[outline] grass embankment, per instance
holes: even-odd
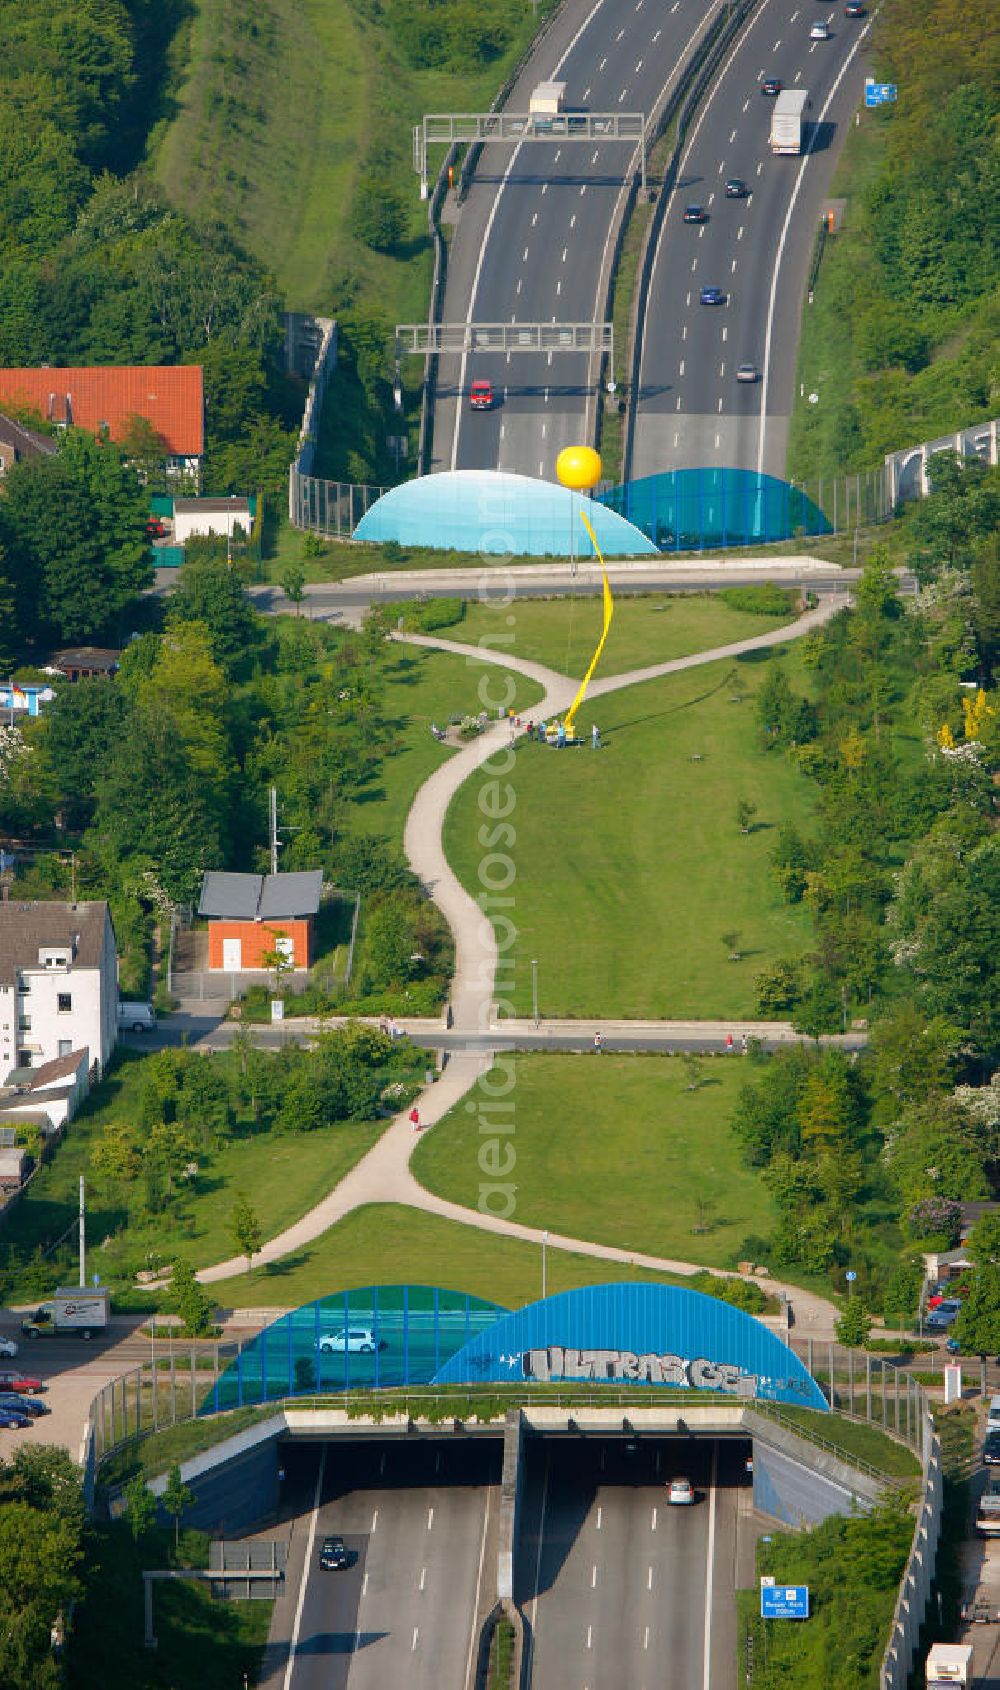
[[[341,1123],[314,1133],[280,1136],[272,1132],[254,1133],[250,1121],[238,1121],[235,1136],[199,1153],[199,1171],[170,1206],[150,1216],[129,1210],[124,1198],[106,1196],[107,1187],[92,1170],[92,1153],[108,1123],[135,1124],[138,1114],[143,1072],[143,1057],[123,1052],[97,1094],[77,1116],[51,1162],[40,1170],[5,1223],[5,1240],[27,1256],[39,1248],[46,1249],[71,1226],[79,1206],[79,1175],[87,1175],[87,1226],[93,1264],[105,1284],[131,1278],[132,1265],[148,1251],[163,1261],[181,1255],[200,1267],[237,1252],[228,1226],[237,1194],[245,1195],[260,1221],[265,1239],[294,1222],[338,1182],[384,1131],[389,1121]]]
[[[142,1570],[208,1566],[208,1539],[201,1533],[182,1532],[178,1552],[172,1529],[149,1531],[137,1544],[124,1522],[92,1524],[85,1596],[76,1607],[70,1632],[66,1681],[71,1690],[102,1690],[111,1682],[135,1690],[218,1690],[222,1686],[256,1684],[271,1617],[271,1602],[214,1600],[207,1586],[189,1581],[159,1581],[154,1585],[153,1614],[157,1650],[145,1648]]]
[[[440,764],[454,754],[454,749],[435,740],[430,731],[432,723],[445,727],[452,715],[478,715],[482,707],[479,695],[480,678],[489,676],[489,696],[504,698],[506,676],[510,676],[515,689],[514,708],[528,710],[542,697],[542,689],[535,682],[492,664],[458,655],[395,644],[386,662],[383,710],[398,732],[394,748],[385,757],[377,778],[356,791],[346,805],[354,829],[381,836],[401,846],[406,815],[420,786]],[[464,638],[461,623],[442,632],[457,639]]]
[[[793,608],[772,617],[734,608],[714,594],[660,594],[632,598],[620,596],[616,599],[612,627],[598,673],[603,676],[617,674],[758,635],[794,616]],[[516,600],[509,605],[470,602],[460,623],[441,629],[442,637],[490,647],[515,657],[543,663],[573,677],[584,674],[600,636],[602,621],[600,590],[596,588],[592,599]]]
[[[212,1286],[221,1306],[281,1306],[289,1308],[338,1290],[392,1283],[424,1284],[458,1289],[514,1309],[542,1295],[542,1255],[539,1246],[483,1232],[476,1228],[396,1205],[375,1204],[354,1211],[308,1246],[291,1256]],[[642,1279],[657,1283],[679,1283],[678,1276],[635,1270],[628,1265],[549,1248],[546,1254],[546,1288],[549,1295],[578,1286]]]
[[[815,1435],[843,1454],[846,1460],[856,1459],[893,1478],[905,1479],[919,1477],[920,1463],[912,1452],[876,1426],[802,1407],[782,1404],[779,1410],[781,1419],[792,1421],[806,1433]]]
[[[513,945],[502,953],[501,989],[521,1015],[531,1011],[533,958],[539,961],[539,1005],[542,1016],[631,1017],[751,1017],[755,1012],[754,976],[776,959],[799,957],[811,943],[808,911],[783,903],[767,863],[779,826],[788,822],[808,831],[813,800],[807,781],[789,760],[761,749],[753,697],[767,670],[766,661],[720,662],[635,687],[587,705],[579,721],[585,735],[596,720],[606,744],[598,754],[586,747],[562,754],[536,743],[520,746],[508,780],[517,800],[509,819],[517,833],[509,853],[515,869],[506,911],[519,929]],[[480,893],[479,782],[471,781],[458,793],[446,819],[445,844],[454,869],[473,895]],[[738,798],[757,805],[752,831],[743,835],[735,815]],[[792,652],[785,660],[794,684],[802,685],[799,658]],[[733,932],[738,933],[739,962],[729,961]]]
[[[744,1060],[722,1056],[702,1063],[699,1088],[689,1091],[689,1072],[679,1057],[533,1054],[514,1058],[513,1085],[505,1062],[503,1080],[512,1130],[503,1134],[517,1158],[509,1177],[517,1185],[517,1220],[526,1224],[638,1252],[715,1267],[735,1267],[747,1234],[769,1235],[775,1220],[771,1199],[760,1176],[742,1166],[740,1147],[729,1126],[737,1090],[753,1074]],[[412,1168],[422,1183],[437,1194],[475,1208],[482,1176],[477,1157],[483,1141],[479,1120],[461,1102],[420,1143]],[[484,1093],[482,1114],[494,1117]]]

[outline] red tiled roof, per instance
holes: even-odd
[[[200,458],[204,450],[203,387],[201,366],[67,367],[0,369],[0,405],[14,405],[34,410],[53,423],[72,423],[96,434],[105,426],[114,440],[122,439],[133,416],[144,417],[165,441],[170,455]]]

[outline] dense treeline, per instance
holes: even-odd
[[[898,1247],[957,1238],[959,1200],[995,1196],[1000,1152],[1000,1089],[992,1077],[1000,1066],[1000,854],[994,783],[1000,756],[1000,551],[1000,473],[943,460],[935,466],[938,490],[910,518],[911,560],[923,585],[917,596],[902,598],[882,552],[872,553],[851,608],[804,642],[810,696],[793,684],[779,659],[758,694],[760,733],[770,755],[791,757],[817,786],[816,828],[811,837],[783,828],[772,853],[772,870],[786,900],[807,903],[815,918],[816,947],[809,959],[787,959],[757,978],[761,1012],[791,1015],[806,1033],[837,1030],[861,1014],[872,1028],[870,1049],[858,1063],[837,1052],[791,1051],[774,1060],[744,1089],[734,1123],[749,1162],[762,1169],[782,1217],[771,1240],[748,1240],[746,1253],[842,1281],[848,1265],[859,1272],[865,1297],[898,1313],[914,1303],[914,1278]]]
[[[899,86],[898,105],[865,116],[863,132],[848,139],[846,235],[835,239],[819,275],[818,309],[829,337],[823,364],[809,370],[810,380],[823,381],[823,415],[804,416],[798,424],[802,449],[795,465],[798,473],[871,467],[887,452],[997,414],[997,376],[1000,339],[1000,20],[996,7],[968,0],[883,0],[873,34],[878,76]]]
[[[279,483],[288,463],[291,418],[282,414],[287,399],[277,373],[281,331],[280,304],[272,277],[220,227],[180,215],[132,169],[143,130],[156,114],[155,85],[166,41],[185,11],[177,0],[53,0],[41,8],[30,0],[0,0],[0,36],[6,46],[0,70],[0,144],[6,164],[0,184],[0,364],[198,362],[205,366],[207,410],[206,490],[218,492]]]
[[[91,1541],[79,1471],[64,1448],[44,1444],[19,1447],[9,1463],[0,1462],[0,1684],[7,1690],[53,1690],[64,1681],[63,1669],[52,1648],[53,1636],[65,1632],[73,1604],[83,1591],[86,1554]]]
[[[436,1007],[447,973],[449,951],[440,919],[419,893],[398,857],[350,831],[348,804],[375,774],[397,741],[383,710],[386,635],[378,617],[356,635],[296,617],[267,621],[258,616],[236,575],[208,544],[183,569],[161,630],[130,640],[112,683],[59,687],[55,701],[0,754],[0,803],[8,830],[49,846],[76,849],[78,888],[111,897],[120,941],[141,943],[149,914],[197,902],[202,872],[208,868],[267,869],[267,787],[276,785],[283,832],[282,868],[321,868],[331,883],[367,895],[364,935],[355,985],[361,993],[407,987]],[[52,859],[34,877],[63,875]]]

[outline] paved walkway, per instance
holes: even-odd
[[[449,922],[455,939],[456,959],[451,1005],[456,1030],[487,1034],[494,1024],[493,994],[497,955],[493,926],[447,864],[442,838],[444,819],[452,799],[469,776],[495,758],[499,777],[511,737],[508,723],[499,721],[441,765],[420,788],[405,823],[404,848],[411,866]],[[257,1259],[265,1264],[305,1247],[355,1208],[378,1203],[400,1204],[486,1231],[541,1245],[543,1232],[444,1200],[419,1185],[408,1167],[416,1139],[405,1111],[327,1196],[295,1224],[265,1244]],[[742,641],[610,677],[592,686],[592,696],[604,696],[641,682],[787,642],[815,629],[847,603],[839,594],[790,624]],[[427,636],[396,635],[407,643],[463,654],[526,675],[544,687],[544,697],[534,710],[540,719],[561,713],[571,704],[578,682],[547,667],[482,647]],[[489,1062],[489,1053],[465,1053],[454,1056],[441,1077],[417,1099],[423,1123],[431,1127],[470,1090]],[[652,1270],[688,1274],[700,1271],[699,1265],[629,1252],[549,1231],[548,1246]],[[768,1280],[762,1283],[792,1299],[800,1322],[817,1334],[829,1330],[836,1311],[826,1299]],[[244,1258],[233,1258],[200,1271],[202,1283],[215,1283],[242,1272]]]

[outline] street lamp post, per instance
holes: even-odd
[[[533,1019],[536,1030],[539,1025],[538,990],[538,959],[532,959],[532,988],[533,1010]]]
[[[547,1292],[547,1245],[549,1236],[547,1230],[543,1230],[542,1235],[542,1298],[545,1299]]]

